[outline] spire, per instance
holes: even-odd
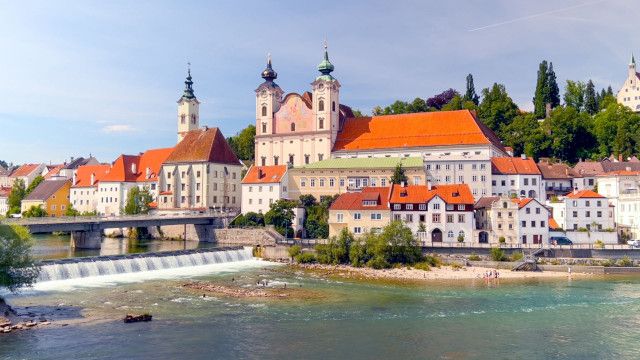
[[[270,52],[267,56],[267,65],[265,69],[262,73],[261,75],[263,79],[267,82],[273,82],[277,77],[277,72],[274,71],[272,67],[271,56]]]
[[[182,98],[187,99],[195,99],[195,97],[194,92],[192,87],[193,83],[190,71],[190,62],[188,62],[188,75],[186,78],[185,85],[185,89]]]
[[[324,48],[324,58],[320,64],[318,66],[318,70],[323,74],[319,76],[318,76],[317,80],[321,79],[328,80],[333,80],[334,78],[330,75],[334,68],[333,64],[329,61],[328,51],[327,49],[328,47],[326,39],[325,39],[323,44]]]
[[[634,66],[636,65],[635,63],[635,59],[633,54],[632,52],[631,57],[630,64],[628,65],[632,65]]]

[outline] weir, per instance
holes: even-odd
[[[91,277],[169,269],[216,264],[248,260],[253,258],[251,247],[236,246],[211,249],[200,249],[165,252],[108,256],[103,256],[56,260],[49,260],[41,262],[41,271],[37,282],[55,281]]]

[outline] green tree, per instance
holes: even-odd
[[[354,109],[352,110],[354,117],[363,117],[368,116],[363,113],[363,112],[358,109]]]
[[[474,82],[472,74],[468,74],[466,78],[466,90],[463,99],[465,101],[470,101],[477,105],[479,104],[479,98],[475,90]]]
[[[65,212],[65,216],[73,217],[77,216],[81,216],[81,213],[77,210],[74,208],[72,204],[69,204]]]
[[[345,264],[350,261],[350,257],[349,253],[351,245],[354,241],[353,235],[349,232],[348,228],[343,228],[336,238],[336,236],[330,238],[326,244],[322,244],[316,245],[317,258],[320,263],[329,264]]]
[[[36,205],[32,206],[26,211],[21,214],[25,218],[43,217],[47,217],[48,215],[45,209],[44,209],[40,206],[34,206]]]
[[[20,214],[21,210],[21,203],[24,198],[26,194],[25,185],[24,181],[21,179],[16,179],[13,184],[12,189],[9,195],[7,200],[7,204],[9,209],[6,216],[13,214]]]
[[[518,113],[518,107],[509,96],[504,85],[495,83],[490,89],[486,88],[482,90],[483,98],[478,109],[478,114],[480,118],[485,124],[499,135],[500,135],[503,128],[511,123]]]
[[[0,286],[14,292],[23,287],[32,285],[37,279],[39,272],[39,268],[36,263],[31,254],[32,241],[29,233],[27,229],[23,227],[13,225],[9,226],[5,225],[0,225]]]
[[[292,230],[291,226],[293,222],[294,214],[293,210],[296,206],[296,202],[284,199],[279,199],[270,205],[270,210],[264,215],[265,224],[269,225],[273,225],[277,232],[285,236],[290,236],[293,230]]]
[[[583,110],[586,87],[583,82],[577,81],[567,80],[565,88],[565,92],[563,97],[565,105],[573,108],[579,111]]]
[[[253,161],[255,156],[255,141],[256,129],[254,125],[249,125],[234,136],[228,138],[227,140],[230,146],[238,158],[242,160],[246,160]]]
[[[584,110],[591,115],[597,114],[598,110],[598,105],[595,90],[594,84],[591,79],[587,83],[584,96]]]
[[[302,206],[306,208],[317,204],[316,198],[313,195],[309,194],[304,194],[306,195],[302,195],[299,197],[299,201],[301,205]]]
[[[590,158],[596,148],[596,141],[593,132],[593,120],[587,113],[580,113],[575,109],[571,107],[559,107],[554,110],[549,118],[544,121],[543,126],[546,133],[549,134],[550,143],[549,150],[552,157],[558,158],[570,162],[575,162],[580,158]]]
[[[543,60],[539,65],[535,93],[533,100],[534,108],[534,113],[537,118],[545,118],[547,100],[549,99],[548,72],[548,64],[546,60]]]
[[[547,149],[549,145],[548,138],[543,131],[540,121],[536,119],[534,114],[530,113],[516,116],[512,122],[502,130],[502,137],[504,144],[513,148],[515,154],[525,154],[530,157],[537,159],[542,156],[546,156]]]
[[[560,96],[559,87],[557,83],[556,75],[554,71],[552,62],[549,62],[549,67],[547,73],[547,94],[546,103],[550,104],[552,109],[560,105]]]
[[[390,263],[395,263],[412,264],[419,261],[422,257],[421,250],[409,227],[407,227],[402,221],[394,221],[385,227],[379,237],[386,243],[389,244],[386,261]]]
[[[406,175],[401,163],[398,163],[395,168],[394,173],[391,179],[391,183],[394,184],[400,184],[404,182],[405,184],[408,182],[408,178]]]
[[[26,190],[25,196],[28,195],[44,181],[44,177],[43,177],[40,175],[39,175],[34,178],[34,179],[29,185]]]
[[[153,197],[146,186],[141,190],[137,186],[133,186],[128,192],[126,201],[124,209],[124,214],[128,215],[147,214],[150,209],[150,205],[153,201]]]

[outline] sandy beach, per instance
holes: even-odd
[[[383,279],[406,280],[459,280],[482,279],[485,273],[490,272],[497,271],[500,279],[519,279],[552,278],[585,277],[591,275],[573,273],[546,271],[529,272],[525,271],[514,271],[503,269],[496,270],[496,269],[481,267],[464,267],[457,269],[450,266],[433,267],[430,271],[419,270],[406,267],[378,270],[370,268],[359,268],[346,265],[300,264],[293,265],[294,266],[303,269],[324,274],[359,279]]]

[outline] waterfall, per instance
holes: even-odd
[[[224,248],[188,250],[171,252],[150,253],[114,256],[104,256],[58,260],[46,261],[42,263],[38,282],[43,282],[110,275],[189,267],[249,260],[253,258],[251,247],[228,247]]]

